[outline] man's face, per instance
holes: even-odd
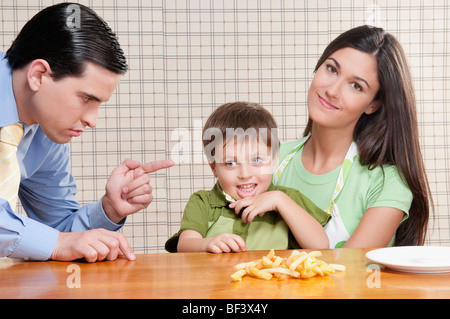
[[[38,123],[48,138],[55,142],[60,144],[70,142],[72,138],[80,136],[86,127],[95,127],[99,108],[102,103],[110,99],[120,80],[120,75],[103,68],[95,64],[88,62],[84,71],[81,77],[69,76],[56,81],[48,74],[43,74],[40,88],[33,94],[29,108],[27,112],[32,119],[31,123],[26,124]]]

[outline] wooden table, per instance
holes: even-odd
[[[240,282],[232,282],[230,277],[236,264],[262,258],[268,251],[257,251],[216,255],[208,253],[169,253],[137,255],[137,261],[118,260],[93,263],[77,262],[29,262],[7,259],[0,259],[0,298],[129,298],[234,299],[252,299],[329,298],[450,298],[450,274],[412,274],[392,271],[371,263],[365,256],[367,249],[334,249],[322,250],[323,256],[318,258],[329,263],[345,264],[346,272],[337,272],[327,276],[308,279],[291,279],[282,281],[275,279],[268,281],[247,277]],[[289,256],[291,251],[275,251],[278,256],[285,257]]]

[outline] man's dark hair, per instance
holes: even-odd
[[[102,18],[97,15],[93,10],[80,4],[68,3],[63,3],[48,7],[36,14],[32,19],[27,22],[18,35],[7,52],[6,56],[10,65],[13,70],[18,69],[37,59],[44,59],[49,63],[53,78],[57,80],[67,76],[79,76],[83,74],[86,62],[91,62],[106,69],[118,74],[124,74],[127,70],[126,59],[114,33]]]

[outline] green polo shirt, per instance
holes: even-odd
[[[256,216],[252,223],[243,223],[241,219],[241,214],[235,214],[234,210],[228,207],[229,203],[224,194],[219,184],[217,182],[211,191],[202,190],[195,193],[191,196],[186,206],[181,223],[180,230],[167,241],[165,245],[165,249],[170,252],[176,252],[179,235],[185,230],[194,230],[201,234],[203,238],[216,236],[222,233],[231,233],[239,235],[245,242],[248,250],[289,249],[300,248],[294,237],[280,214],[276,211],[266,212],[262,217]],[[284,192],[300,206],[313,216],[321,225],[325,225],[329,219],[329,215],[318,207],[310,200],[297,190],[282,186],[274,186],[272,183],[267,191],[274,191],[276,190]]]

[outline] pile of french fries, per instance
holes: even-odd
[[[275,251],[272,249],[268,254],[260,259],[253,261],[238,264],[234,266],[235,271],[231,276],[232,281],[240,281],[246,275],[257,278],[268,280],[275,278],[282,280],[290,278],[310,278],[316,276],[322,276],[327,275],[336,271],[345,271],[345,266],[337,264],[328,264],[325,262],[316,258],[322,255],[321,251],[301,252],[294,250],[289,257],[285,258],[275,255]]]

